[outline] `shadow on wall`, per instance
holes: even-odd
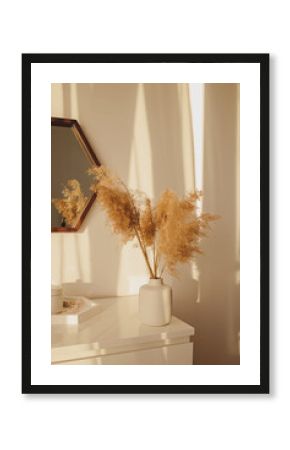
[[[239,364],[240,296],[239,273],[239,158],[239,84],[206,84],[205,88],[204,109],[204,169],[203,173],[204,185],[204,196],[203,209],[220,215],[221,219],[215,223],[210,238],[204,240],[203,245],[205,255],[197,259],[200,273],[200,302],[196,308],[196,359],[198,364]]]
[[[196,264],[180,266],[177,278],[166,277],[166,281],[173,286],[173,308],[174,314],[195,327],[195,344],[194,363],[202,365],[229,364],[240,364],[239,345],[240,317],[239,250],[239,92],[239,84],[205,84],[204,89],[204,123],[203,156],[203,211],[220,215],[221,219],[213,224],[208,239],[204,239],[202,243],[204,254],[196,258]]]

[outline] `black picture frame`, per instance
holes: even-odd
[[[22,54],[22,61],[22,393],[45,394],[65,393],[70,394],[203,394],[209,393],[224,394],[248,394],[269,393],[269,62],[270,58],[269,54],[241,54],[223,54]],[[31,67],[33,63],[140,63],[144,64],[149,63],[255,63],[260,65],[260,383],[256,385],[110,385],[32,385],[31,380]]]

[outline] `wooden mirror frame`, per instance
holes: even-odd
[[[57,126],[71,128],[73,133],[80,145],[85,154],[90,162],[94,165],[99,166],[101,165],[94,152],[86,137],[77,120],[71,119],[52,117],[51,120],[51,126]],[[51,232],[75,232],[79,230],[96,198],[96,194],[92,193],[91,197],[83,211],[79,217],[77,223],[72,227],[51,227]]]

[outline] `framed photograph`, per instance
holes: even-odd
[[[22,393],[173,393],[269,393],[269,54],[22,54],[22,61],[22,290]]]

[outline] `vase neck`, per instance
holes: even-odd
[[[163,282],[162,278],[156,278],[158,279],[151,278],[150,280],[149,278],[149,283],[147,283],[151,286],[159,286],[163,284]]]

